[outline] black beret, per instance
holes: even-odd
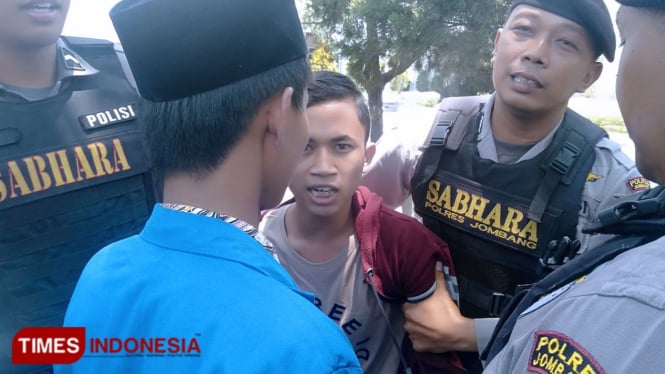
[[[110,16],[124,50],[141,95],[150,101],[168,101],[198,94],[241,80],[305,56],[308,52],[294,0],[123,0],[111,9]]]
[[[597,53],[604,54],[608,61],[613,62],[616,45],[615,33],[609,12],[603,0],[514,0],[511,5],[510,12],[519,5],[527,5],[547,11],[568,19],[582,26],[589,34],[593,42]]]
[[[617,0],[618,3],[628,6],[635,7],[658,8],[665,9],[665,0]]]

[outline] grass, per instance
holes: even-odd
[[[589,117],[590,120],[604,129],[609,132],[627,133],[624,121],[619,117]]]

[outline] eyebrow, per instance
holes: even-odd
[[[580,25],[574,22],[563,17],[566,21],[560,25],[562,28],[567,29],[571,31],[583,34],[588,33],[586,29]],[[540,21],[541,17],[537,14],[526,11],[521,12],[523,13],[519,13],[513,18],[516,20],[522,18],[527,19],[531,21]]]
[[[533,21],[534,20],[539,20],[541,17],[537,14],[533,13],[529,11],[524,10],[518,13],[512,17],[513,21],[514,19],[525,18]]]
[[[352,140],[352,138],[347,135],[342,135],[331,139],[333,142],[337,142],[346,141]]]
[[[589,33],[586,29],[579,25],[571,22],[572,23],[566,23],[562,25],[562,28],[567,29],[573,32],[575,32],[583,35],[585,34],[589,34]],[[591,38],[591,35],[588,36]]]
[[[355,142],[354,141],[350,136],[346,135],[341,135],[330,139],[329,143],[337,143],[345,141],[351,142]],[[308,143],[317,143],[319,142],[315,140],[317,139],[309,138]]]

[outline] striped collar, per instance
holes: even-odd
[[[213,211],[181,204],[176,204],[162,203],[161,206],[168,209],[199,215],[201,215],[212,218],[220,219],[234,226],[253,238],[262,246],[279,262],[276,254],[274,251],[272,243],[253,226],[246,222],[236,218]]]

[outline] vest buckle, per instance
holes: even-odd
[[[506,307],[512,298],[510,295],[498,292],[493,292],[490,298],[489,313],[490,317],[499,317],[504,308]]]
[[[563,175],[566,175],[568,171],[581,151],[581,149],[575,145],[570,142],[566,141],[556,158],[552,161],[551,166],[555,171]]]
[[[430,145],[435,146],[443,146],[447,137],[451,127],[454,124],[450,121],[441,121],[436,124],[434,131],[430,140]]]

